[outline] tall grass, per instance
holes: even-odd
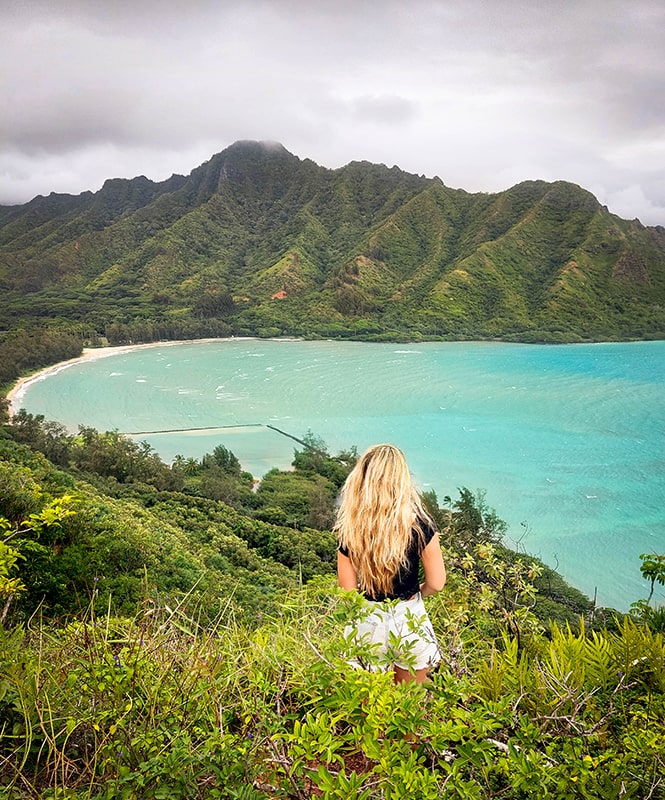
[[[250,627],[236,620],[230,604],[212,625],[203,626],[182,607],[146,605],[132,618],[93,615],[58,628],[35,617],[24,629],[0,630],[0,796],[13,799],[54,798],[90,799],[324,797],[337,798],[566,798],[658,798],[665,770],[665,647],[662,636],[626,620],[618,633],[588,635],[555,628],[550,637],[534,636],[519,649],[507,630],[489,641],[482,616],[443,595],[428,601],[443,650],[442,664],[428,686],[394,685],[390,674],[349,668],[350,642],[343,638],[344,622],[357,611],[358,597],[338,591],[327,578],[285,596],[277,614]]]

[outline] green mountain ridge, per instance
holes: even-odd
[[[568,341],[662,337],[665,333],[665,229],[615,217],[583,188],[567,182],[526,181],[498,194],[474,194],[445,186],[440,179],[408,174],[398,168],[356,161],[334,171],[297,157],[278,144],[241,140],[184,176],[176,175],[157,184],[144,177],[107,180],[97,193],[39,196],[24,205],[0,208],[0,288],[5,299],[0,328],[67,320],[92,326],[98,335],[119,339],[118,325],[216,320],[237,334],[446,339],[491,337],[528,341]]]

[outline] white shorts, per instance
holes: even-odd
[[[347,626],[344,633],[346,638],[352,637],[352,641],[357,648],[362,648],[363,652],[351,661],[353,665],[373,670],[389,668],[393,665],[409,670],[418,670],[434,666],[440,662],[440,650],[421,595],[417,593],[412,599],[382,603],[367,601],[368,613],[353,624]]]

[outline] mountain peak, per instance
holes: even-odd
[[[282,154],[286,153],[292,155],[280,142],[269,140],[246,140],[238,140],[228,147],[226,151],[240,150],[259,151],[263,151],[267,153],[277,153]]]
[[[269,141],[239,140],[214,156],[191,173],[191,177],[203,192],[199,197],[209,196],[220,189],[221,185],[226,184],[239,186],[248,183],[253,184],[258,191],[274,197],[274,182],[282,184],[282,190],[292,177],[294,169],[301,163],[300,159],[278,142]]]
[[[220,159],[226,162],[241,159],[253,159],[268,160],[276,158],[282,159],[287,158],[290,160],[299,160],[296,156],[289,151],[279,142],[266,140],[238,140],[214,156],[209,161]]]

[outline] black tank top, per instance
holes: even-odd
[[[424,534],[422,548],[417,530],[413,530],[407,554],[408,566],[399,570],[395,577],[392,590],[389,594],[379,593],[375,595],[370,595],[366,592],[364,593],[366,598],[371,601],[380,602],[386,600],[405,600],[410,598],[419,591],[420,585],[419,575],[420,555],[422,551],[436,534],[436,530],[429,520],[419,520]],[[349,557],[349,550],[340,544],[338,548],[343,555]]]

